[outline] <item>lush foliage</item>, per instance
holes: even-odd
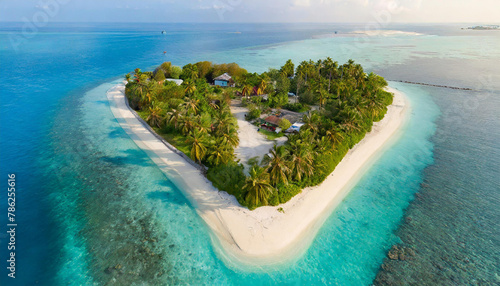
[[[186,65],[180,74],[186,80],[179,86],[175,83],[163,80],[165,75],[170,75],[176,70],[169,62],[161,64],[153,73],[144,73],[137,68],[132,79],[129,75],[126,87],[126,93],[131,107],[139,111],[150,125],[156,128],[157,132],[170,142],[179,147],[194,161],[201,165],[212,167],[230,163],[234,158],[234,147],[238,146],[237,125],[236,120],[230,112],[228,98],[216,93],[216,89],[208,84],[204,78],[198,79],[197,70],[197,65]],[[185,142],[178,142],[179,135],[183,137]]]
[[[244,202],[245,197],[245,193],[243,189],[244,184],[246,179],[243,169],[244,169],[243,165],[234,162],[230,162],[227,164],[223,164],[215,167],[209,168],[207,173],[207,177],[213,184],[216,188],[222,191],[225,191],[230,194],[235,196],[240,202]]]
[[[270,183],[270,174],[263,168],[257,166],[253,166],[250,172],[250,176],[246,178],[245,183],[243,189],[246,193],[245,197],[245,201],[250,209],[263,205],[268,205],[268,199],[273,192],[273,188]]]
[[[291,125],[290,121],[285,118],[283,119],[281,119],[279,123],[279,127],[283,130],[286,130],[291,127],[292,123]]]
[[[301,188],[320,184],[335,168],[350,148],[360,141],[371,128],[374,122],[382,119],[386,112],[387,108],[392,102],[392,95],[383,89],[387,84],[383,78],[372,73],[366,74],[360,65],[356,64],[351,60],[342,65],[329,59],[316,61],[302,61],[291,74],[290,70],[295,66],[290,60],[279,70],[271,69],[259,77],[269,81],[269,85],[275,88],[270,92],[268,101],[254,101],[247,105],[252,114],[269,108],[280,107],[296,112],[304,113],[302,120],[304,124],[299,133],[289,135],[286,145],[271,150],[263,165],[269,174],[269,182],[276,190],[268,199],[268,204],[272,205],[285,202],[299,192]],[[293,102],[283,97],[289,92],[295,92],[300,102]],[[284,129],[291,123],[282,120],[280,127]],[[309,112],[311,104],[315,106],[316,111]],[[249,116],[250,120],[256,116]]]
[[[280,70],[272,69],[261,74],[247,72],[236,64],[224,64],[220,65],[204,62],[186,65],[180,70],[165,62],[152,73],[143,73],[139,70],[127,78],[126,93],[131,106],[140,112],[141,116],[163,136],[188,155],[197,163],[208,167],[207,177],[217,188],[235,196],[241,204],[252,209],[259,206],[283,204],[301,191],[304,187],[318,185],[332,172],[348,151],[371,130],[373,123],[382,119],[392,101],[392,95],[383,89],[388,83],[378,75],[365,73],[362,67],[350,60],[342,66],[328,58],[324,60],[302,62],[296,66],[290,59]],[[249,108],[248,120],[260,117],[262,113],[269,114],[273,108],[281,108],[303,113],[303,125],[298,133],[288,135],[288,141],[282,146],[274,146],[261,163],[254,159],[248,177],[244,173],[244,166],[235,162],[234,149],[239,144],[236,121],[229,110],[230,99],[236,94],[241,95]],[[226,71],[235,79],[236,88],[223,88],[211,86],[209,82]],[[162,79],[177,75],[185,82],[180,86]],[[285,119],[279,124],[282,129],[287,129],[292,123]],[[289,91],[298,95],[291,100],[288,96]],[[272,134],[272,139],[282,134]]]
[[[295,103],[289,103],[283,106],[283,108],[291,111],[298,112],[305,112],[309,110],[310,110],[309,106],[305,104],[303,104],[299,102]]]

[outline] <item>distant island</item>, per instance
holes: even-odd
[[[240,204],[251,209],[263,206],[276,206],[287,202],[304,188],[320,184],[332,172],[348,151],[371,130],[373,123],[382,119],[392,101],[392,94],[384,90],[388,83],[383,78],[373,73],[366,74],[360,65],[351,60],[341,65],[329,58],[323,60],[302,62],[296,67],[290,59],[279,69],[271,69],[261,74],[248,72],[236,64],[215,64],[206,61],[177,67],[166,61],[152,72],[143,72],[137,68],[132,75],[128,74],[125,92],[131,107],[163,138],[197,164],[216,188],[235,196]],[[245,129],[244,133],[253,135],[242,143],[240,127]],[[245,115],[237,119],[238,110]],[[247,146],[244,150],[239,150],[239,144]]]
[[[467,29],[472,30],[500,30],[500,26],[498,25],[479,25],[481,26],[477,26],[467,27]]]

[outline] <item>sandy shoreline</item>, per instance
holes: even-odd
[[[230,264],[236,267],[242,264],[249,265],[259,268],[268,265],[286,263],[298,256],[307,249],[322,224],[373,162],[397,139],[407,117],[409,106],[405,97],[398,90],[388,89],[395,94],[394,101],[383,120],[374,124],[372,131],[347,154],[334,171],[320,186],[304,189],[301,193],[285,204],[280,205],[286,213],[277,212],[277,207],[262,207],[252,211],[240,206],[234,197],[224,192],[218,192],[206,178],[201,175],[200,171],[170,149],[158,138],[148,130],[128,106],[124,94],[124,84],[119,84],[109,90],[107,94],[112,112],[121,126],[140,148],[144,150],[158,166],[186,196],[212,231],[211,235],[217,252]]]

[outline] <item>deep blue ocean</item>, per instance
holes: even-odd
[[[418,35],[330,37],[335,31],[344,32],[364,29],[364,25],[344,24],[51,24],[28,37],[23,36],[20,23],[2,23],[0,30],[0,61],[3,77],[0,86],[0,285],[300,285],[370,285],[375,281],[386,285],[498,285],[500,281],[500,51],[500,31],[472,31],[459,29],[469,25],[394,25],[387,29],[422,33]],[[147,71],[167,60],[179,65],[204,60],[220,63],[236,62],[251,72],[261,72],[270,67],[279,68],[289,57],[295,61],[328,57],[343,63],[351,58],[388,79],[391,86],[404,92],[412,104],[411,116],[400,139],[384,152],[325,223],[304,255],[284,265],[259,270],[236,267],[221,258],[211,241],[209,230],[177,188],[135,144],[119,126],[109,108],[105,92],[136,67]],[[8,278],[7,185],[10,173],[16,174],[16,279]],[[395,244],[413,249],[415,254],[405,261],[387,259],[387,252]],[[404,83],[399,80],[472,89],[464,90]]]

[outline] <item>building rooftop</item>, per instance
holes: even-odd
[[[278,126],[281,119],[279,117],[272,115],[264,119],[267,122]]]
[[[225,73],[215,78],[214,79],[214,80],[223,81],[230,81],[232,80],[231,76],[227,73]]]

